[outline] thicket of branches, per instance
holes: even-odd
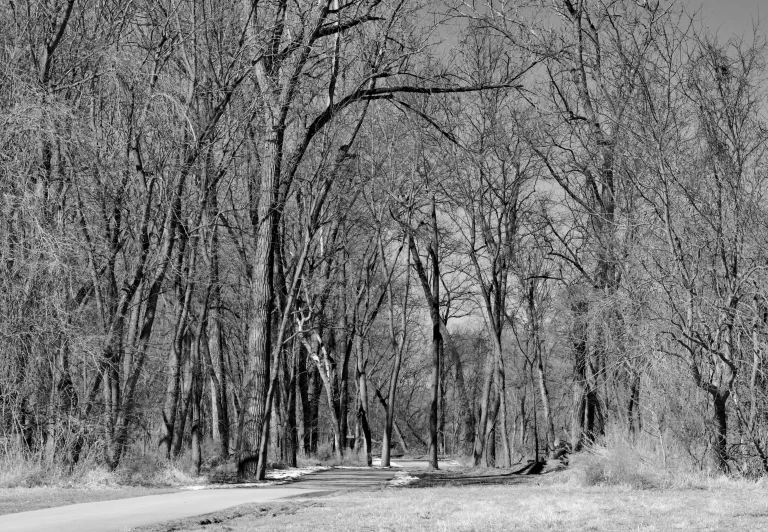
[[[6,453],[70,467],[90,455],[115,470],[126,456],[155,448],[167,460],[188,452],[195,472],[213,459],[235,463],[239,476],[263,478],[267,463],[330,448],[337,458],[355,449],[370,466],[375,453],[388,465],[392,449],[426,453],[435,468],[442,453],[470,456],[475,464],[502,465],[553,454],[560,439],[577,449],[613,430],[686,455],[697,466],[759,474],[768,472],[768,278],[768,174],[766,168],[765,42],[759,32],[725,42],[703,32],[681,6],[651,1],[568,0],[438,4],[416,0],[161,0],[21,0],[0,5],[0,440]]]

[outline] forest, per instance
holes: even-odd
[[[132,457],[185,458],[195,474],[215,463],[228,463],[241,479],[263,479],[268,465],[314,455],[389,465],[393,454],[425,454],[435,469],[444,456],[459,456],[476,466],[503,467],[621,438],[698,470],[757,476],[768,474],[768,138],[765,40],[758,25],[731,39],[710,31],[683,2],[652,0],[10,0],[0,3],[0,433],[0,456],[68,468],[87,462],[115,470]]]

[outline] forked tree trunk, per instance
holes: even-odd
[[[391,281],[386,289],[389,302],[389,322],[390,344],[394,360],[390,374],[390,380],[388,394],[388,400],[385,404],[385,428],[382,440],[381,467],[390,467],[391,444],[395,413],[396,392],[407,336],[407,311],[410,283],[410,247],[408,247],[405,263],[404,295],[400,306],[402,314],[399,333],[395,327],[394,296]],[[381,254],[385,269],[386,267],[384,244],[380,241]],[[391,278],[396,266],[396,258],[391,271],[386,272],[388,278]],[[377,388],[375,392],[379,393]]]
[[[473,465],[479,466],[483,458],[489,420],[489,410],[492,406],[491,401],[491,394],[495,363],[495,358],[492,352],[487,353],[483,378],[483,386],[480,399],[480,413],[479,422],[477,426],[478,433],[475,438],[473,454]]]
[[[340,433],[340,422],[337,413],[335,399],[334,374],[329,354],[322,340],[319,322],[320,318],[318,315],[312,334],[314,338],[313,345],[307,345],[307,349],[314,351],[313,358],[317,366],[318,372],[322,380],[325,389],[328,406],[328,412],[331,419],[331,426],[334,446],[334,450],[337,460],[341,461],[343,454],[343,450],[345,446]]]
[[[509,443],[509,435],[507,423],[506,381],[502,354],[502,350],[499,348],[497,355],[496,385],[498,390],[500,407],[499,414],[500,419],[498,423],[499,431],[502,443],[502,451],[503,453],[501,466],[508,469],[511,465],[511,451]]]
[[[484,454],[486,467],[496,467],[496,448],[497,426],[497,420],[500,404],[500,395],[497,388],[493,385],[492,396],[490,399],[490,408],[488,414],[487,423],[484,436],[485,444]]]
[[[409,448],[400,428],[396,420],[393,419],[393,431],[404,452],[408,454]],[[374,386],[374,391],[377,398],[382,408],[386,415],[388,409],[388,405],[386,400],[383,396],[378,388]]]
[[[473,454],[478,443],[478,439],[476,433],[475,416],[470,404],[470,400],[465,383],[461,359],[455,344],[441,316],[438,323],[442,344],[447,350],[454,368],[454,375],[459,403],[459,414],[461,421],[462,450],[464,455],[469,456]],[[414,239],[409,235],[409,248],[414,268],[417,274],[427,304],[431,309],[434,305],[430,284],[423,264],[418,254]],[[482,449],[482,441],[480,445]]]

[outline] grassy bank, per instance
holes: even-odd
[[[643,490],[614,486],[584,487],[567,484],[536,485],[535,480],[523,485],[472,486],[416,489],[404,488],[341,494],[309,500],[284,501],[233,509],[218,515],[203,516],[178,522],[140,529],[144,532],[167,532],[171,530],[192,532],[301,531],[316,529],[339,531],[461,531],[543,530],[611,532],[618,530],[647,531],[688,530],[693,531],[736,530],[768,530],[768,490],[761,486],[747,484],[714,486],[709,489],[687,489]]]

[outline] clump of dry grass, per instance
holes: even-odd
[[[84,484],[92,484],[95,478],[103,475],[106,471],[95,462],[86,456],[82,461],[72,467],[59,462],[48,462],[36,456],[32,456],[19,452],[7,451],[0,456],[0,488],[68,487]]]
[[[137,456],[126,456],[117,470],[110,470],[92,456],[85,455],[77,464],[71,465],[60,462],[48,462],[37,456],[21,453],[7,452],[0,456],[0,488],[36,488],[40,487],[94,489],[116,488],[128,486],[137,486],[178,487],[206,482],[205,477],[196,477],[188,473],[191,468],[185,455],[172,462],[167,462],[153,455]]]
[[[768,481],[763,478],[751,478],[734,474],[730,476],[723,475],[712,468],[697,467],[685,453],[660,440],[644,437],[631,441],[616,431],[608,433],[602,441],[589,446],[582,451],[572,455],[568,469],[548,479],[547,483],[563,483],[578,486],[614,486],[640,490],[655,489],[714,489],[727,486],[740,489],[750,489],[768,485]]]
[[[340,461],[333,452],[330,442],[318,445],[318,451],[316,455],[308,455],[302,452],[297,455],[297,467],[322,466],[330,467],[341,466],[366,466],[366,461],[364,453],[359,449],[346,449]]]
[[[659,472],[653,461],[631,446],[623,444],[608,446],[594,445],[583,452],[577,454],[572,457],[570,466],[565,475],[568,480],[583,486],[609,485],[624,486],[636,489],[646,489],[662,487],[665,480],[664,472]]]

